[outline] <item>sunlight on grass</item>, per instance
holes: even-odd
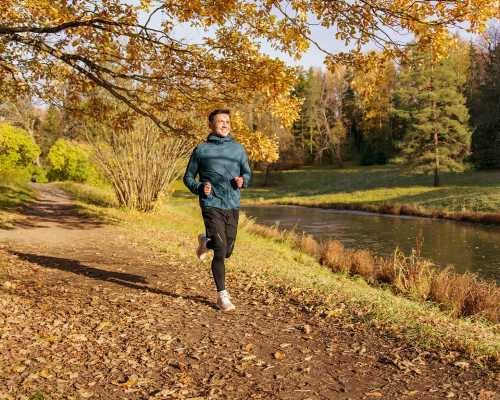
[[[452,211],[471,211],[500,212],[500,171],[469,171],[462,173],[442,173],[442,187],[432,187],[432,178],[428,176],[407,174],[392,166],[377,166],[375,167],[354,167],[342,169],[324,168],[306,168],[290,171],[273,172],[271,176],[271,185],[264,190],[260,186],[263,181],[262,174],[256,172],[253,186],[246,192],[245,203],[259,201],[270,203],[293,203],[299,205],[312,205],[326,203],[379,204],[403,204],[446,209]]]

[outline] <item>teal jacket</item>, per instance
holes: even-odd
[[[202,208],[208,207],[212,207],[224,209],[235,209],[240,207],[240,190],[236,185],[233,178],[237,176],[242,176],[244,180],[244,188],[248,187],[251,177],[251,172],[247,155],[242,145],[233,140],[231,136],[221,137],[214,134],[210,134],[205,142],[198,145],[193,151],[184,175],[183,181],[192,193],[199,195],[199,203]],[[211,193],[207,196],[204,195],[203,188],[205,182],[210,182],[212,187]],[[199,182],[195,179],[199,174]]]

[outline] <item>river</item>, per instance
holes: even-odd
[[[436,219],[375,214],[371,213],[290,206],[244,206],[243,211],[248,215],[255,218],[256,222],[267,225],[278,225],[286,229],[294,228],[298,231],[309,233],[318,239],[336,239],[342,242],[346,247],[368,249],[379,255],[389,255],[398,247],[408,255],[415,246],[417,237],[421,231],[424,240],[422,255],[442,267],[452,264],[458,272],[475,272],[482,277],[500,282],[500,227]]]

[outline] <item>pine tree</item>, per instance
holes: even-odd
[[[463,170],[463,161],[470,149],[471,131],[468,124],[469,116],[464,97],[460,92],[459,87],[460,82],[457,78],[452,58],[446,59],[434,65],[430,54],[413,51],[405,65],[403,65],[399,74],[394,100],[395,108],[394,113],[404,131],[399,146],[404,164],[417,172],[434,173],[434,185],[439,186],[440,182],[439,175],[440,171],[458,171]]]

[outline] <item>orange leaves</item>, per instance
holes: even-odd
[[[137,113],[148,116],[167,129],[179,133],[191,131],[193,127],[177,116],[196,110],[205,109],[216,103],[241,104],[256,94],[263,96],[273,114],[288,128],[296,117],[297,105],[287,98],[293,84],[294,72],[281,61],[262,55],[260,47],[264,42],[298,59],[308,47],[311,21],[326,29],[335,28],[337,38],[352,46],[356,51],[329,55],[328,64],[369,65],[374,60],[362,53],[362,47],[371,41],[383,48],[385,56],[400,55],[400,45],[384,34],[395,30],[412,33],[421,46],[430,46],[437,60],[446,53],[448,44],[446,34],[449,27],[458,23],[468,23],[471,30],[482,30],[489,19],[500,14],[498,0],[482,0],[435,2],[418,2],[403,0],[388,2],[384,0],[360,1],[293,0],[289,1],[197,0],[186,2],[163,0],[160,8],[150,0],[141,0],[132,6],[126,0],[109,0],[102,2],[83,0],[69,5],[48,0],[28,0],[19,5],[11,0],[5,0],[0,6],[3,19],[0,25],[0,58],[4,68],[0,68],[0,93],[14,94],[22,88],[27,88],[48,100],[62,103],[69,91],[73,97],[93,95],[99,86]],[[207,37],[191,41],[179,38],[174,27],[183,21]],[[16,36],[7,32],[12,29],[20,29]],[[144,26],[145,17],[151,17],[150,23]],[[312,13],[318,21],[310,19]]]
[[[233,128],[235,138],[244,146],[250,160],[266,162],[271,163],[277,161],[279,157],[277,138],[272,136],[270,137],[259,131],[252,132],[246,125],[241,116],[238,112],[235,112],[232,117],[232,130]]]

